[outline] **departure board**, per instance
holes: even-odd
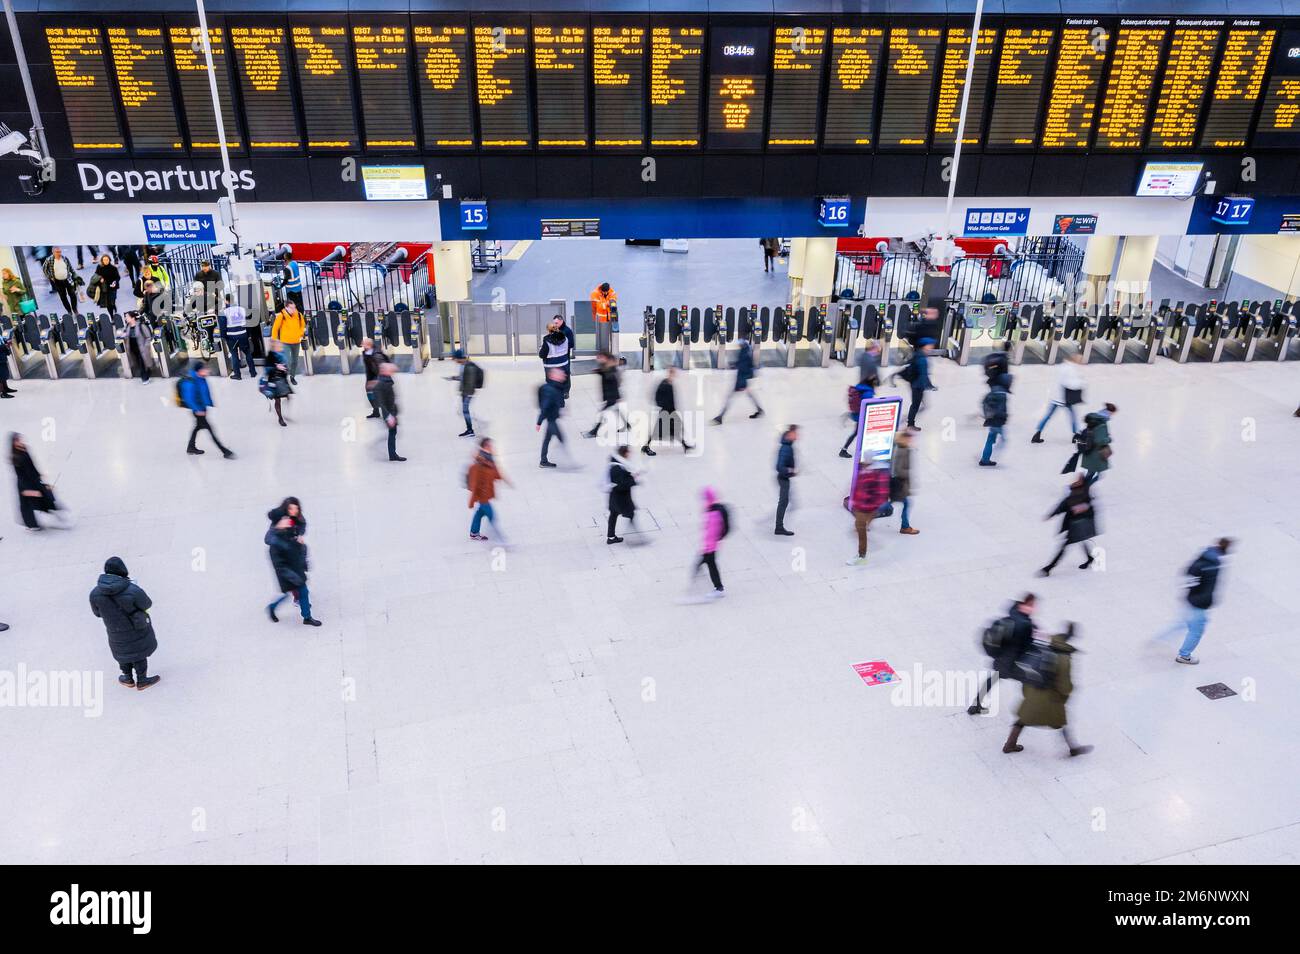
[[[1154,94],[1156,74],[1160,67],[1169,20],[1122,21],[1115,40],[1115,46],[1101,111],[1094,148],[1105,150],[1138,149],[1142,147],[1148,112]]]
[[[181,153],[184,149],[166,64],[165,40],[162,27],[129,26],[123,27],[110,26],[107,30],[110,53],[133,151],[140,153]]]
[[[884,44],[884,28],[855,26],[851,27],[833,27],[831,37],[831,61],[823,144],[831,148],[864,148],[873,145],[876,90]]]
[[[641,148],[645,143],[643,93],[646,28],[642,25],[619,25],[597,19],[592,22],[592,62],[595,144],[596,148]]]
[[[528,29],[524,25],[474,25],[475,70],[481,145],[486,148],[527,147],[532,144],[528,78]]]
[[[1213,21],[1213,25],[1206,28],[1203,20],[1194,27],[1184,25],[1190,21],[1176,21],[1165,62],[1163,79],[1156,100],[1155,110],[1148,134],[1147,148],[1187,150],[1194,147],[1196,134],[1215,68],[1215,57],[1222,31],[1223,21]]]
[[[933,145],[937,147],[955,145],[970,49],[970,30],[962,28],[952,28],[947,31],[947,38],[940,77],[940,84],[933,129]],[[981,142],[988,80],[996,38],[996,29],[981,29],[978,43],[963,135],[963,146],[977,145]]]
[[[1216,68],[1215,82],[1199,143],[1201,149],[1244,148],[1256,104],[1262,91],[1264,77],[1278,31],[1257,26],[1257,21],[1243,28],[1233,28],[1228,31]]]
[[[817,140],[817,129],[827,33],[824,27],[801,24],[776,26],[772,56],[772,91],[767,145],[771,147],[815,147]]]
[[[1111,32],[1094,20],[1068,20],[1062,31],[1056,58],[1056,68],[1050,88],[1041,134],[1040,145],[1043,149],[1059,150],[1087,149],[1093,128],[1097,118],[1097,103],[1102,75],[1111,39]]]
[[[1253,142],[1257,147],[1300,149],[1300,30],[1284,30],[1280,37]]]
[[[538,142],[539,147],[584,148],[589,144],[587,129],[587,90],[588,28],[584,21],[559,24],[533,24],[533,56],[536,75]]]
[[[388,152],[414,150],[416,146],[415,124],[410,87],[410,33],[407,17],[379,19],[373,22],[352,24],[352,41],[361,99],[365,149]]]
[[[346,20],[339,18],[307,25],[295,22],[290,29],[303,105],[308,148],[312,151],[354,150],[358,143],[350,70]]]
[[[415,53],[415,67],[421,107],[423,142],[425,148],[431,150],[472,148],[474,144],[469,29],[464,24],[446,23],[415,17],[412,29]]]
[[[928,139],[930,107],[942,30],[936,27],[916,27],[912,28],[893,28],[889,31],[888,54],[884,99],[882,106],[879,139],[879,148],[924,147]]]
[[[104,57],[104,41],[100,29],[95,26],[46,26],[45,31],[56,81],[60,92],[75,154],[109,154],[125,152],[126,145],[118,120]]]
[[[1031,148],[1039,137],[1039,115],[1049,56],[1052,48],[1055,30],[1047,27],[1026,27],[1005,29],[995,78],[994,102],[989,122],[987,147],[997,149]]]
[[[709,63],[708,138],[710,148],[756,149],[762,147],[766,101],[766,80],[769,63],[769,28],[765,26],[718,26],[711,30]]]
[[[206,64],[199,27],[169,26],[169,32],[173,66],[177,72],[189,139],[189,149],[196,153],[219,151],[220,145],[213,108]],[[237,153],[243,151],[242,135],[236,120],[226,57],[224,28],[209,25],[208,43],[212,56],[228,149]]]
[[[659,147],[696,147],[700,145],[700,106],[705,30],[702,25],[669,26],[657,21],[651,28],[651,53],[649,95],[651,122],[651,145]]]
[[[284,26],[261,25],[255,26],[236,25],[228,27],[249,136],[249,148],[254,151],[301,150],[302,144],[294,112],[293,96],[289,72],[286,30]]]

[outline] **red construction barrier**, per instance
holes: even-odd
[[[984,259],[986,271],[990,278],[1000,278],[1007,261],[998,252],[1006,247],[1005,240],[993,238],[959,238],[954,240],[954,244],[965,252],[967,258],[975,258]]]
[[[867,238],[855,237],[839,237],[837,241],[837,253],[845,255],[855,262],[855,269],[873,275],[879,274],[883,268],[886,259],[879,251],[881,244],[887,246],[889,239],[882,237]]]

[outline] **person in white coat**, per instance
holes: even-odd
[[[1083,357],[1076,352],[1067,355],[1065,361],[1058,365],[1057,374],[1057,383],[1059,394],[1051,401],[1043,418],[1039,421],[1031,443],[1044,443],[1042,432],[1058,408],[1065,408],[1070,420],[1071,436],[1077,432],[1078,426],[1074,408],[1084,400]]]

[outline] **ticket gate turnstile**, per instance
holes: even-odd
[[[698,309],[695,315],[695,323],[693,328],[691,311],[689,306],[683,304],[677,308],[669,310],[668,317],[669,324],[668,331],[670,341],[678,346],[679,352],[679,367],[683,370],[690,370],[692,366],[691,348],[694,334],[698,332]]]
[[[644,373],[652,373],[654,360],[654,349],[657,321],[656,311],[651,306],[646,306],[643,313],[643,328],[639,340],[641,351],[641,368]]]
[[[808,320],[808,335],[810,354],[814,345],[817,350],[815,364],[824,368],[829,367],[835,339],[835,323],[828,315],[827,305],[823,303],[810,310]]]
[[[762,353],[762,343],[770,323],[770,311],[766,308],[760,309],[756,303],[738,308],[736,331],[738,339],[749,343],[755,368],[761,367]]]
[[[1243,301],[1227,331],[1221,354],[1220,360],[1237,360],[1248,362],[1253,360],[1260,340],[1263,336],[1265,328],[1265,320],[1259,312],[1264,306],[1259,302]]]
[[[799,340],[803,337],[804,327],[804,313],[801,309],[795,310],[792,304],[787,304],[784,313],[784,321],[781,331],[781,340],[784,344],[784,361],[787,368],[795,368]]]
[[[710,345],[712,368],[725,371],[728,367],[727,343],[730,339],[728,324],[734,330],[734,311],[729,322],[723,306],[719,304],[711,308],[705,308],[702,316],[705,341]]]
[[[1152,309],[1152,302],[1147,302],[1145,308],[1140,306],[1125,316],[1121,329],[1124,336],[1123,343],[1122,360],[1130,362],[1152,364],[1164,344],[1165,324],[1163,318]]]
[[[878,312],[880,319],[878,337],[881,351],[879,360],[882,368],[891,365],[891,349],[896,343],[896,337],[895,332],[898,326],[898,317],[895,305],[887,308],[882,304]]]
[[[1054,317],[1044,314],[1044,306],[1024,304],[1018,310],[1014,304],[1009,311],[1006,338],[1010,344],[1009,360],[1012,365],[1028,363],[1051,363],[1055,358],[1055,352],[1051,345],[1055,338]]]
[[[172,377],[172,351],[167,336],[168,316],[163,316],[158,318],[144,319],[151,335],[154,352],[155,363],[161,377],[168,378]]]
[[[9,366],[15,378],[24,378],[57,377],[57,362],[52,361],[48,350],[48,339],[40,330],[39,316],[34,313],[14,317],[10,316],[0,317],[0,327],[4,328],[10,351]]]
[[[1284,303],[1279,299],[1272,303],[1271,312],[1265,323],[1265,331],[1256,349],[1256,357],[1262,360],[1286,361],[1293,342],[1297,339],[1297,323],[1296,302]]]
[[[1110,361],[1112,357],[1111,349],[1108,342],[1103,342],[1102,347],[1098,349],[1098,344],[1102,339],[1102,329],[1106,328],[1108,334],[1112,328],[1117,326],[1117,316],[1112,316],[1109,304],[1095,306],[1085,311],[1082,347],[1081,354],[1086,365],[1095,359],[1101,361]]]
[[[1198,310],[1189,357],[1212,362],[1217,362],[1221,360],[1228,336],[1235,321],[1236,302],[1227,306],[1215,300],[1211,300]]]
[[[862,305],[843,304],[840,308],[836,331],[836,342],[835,355],[847,367],[852,367],[856,360],[856,354],[859,344],[859,336],[862,324]]]
[[[1180,300],[1169,313],[1166,319],[1166,354],[1178,363],[1185,363],[1189,361],[1197,325],[1200,319],[1199,311],[1202,307],[1194,304],[1186,305]]]

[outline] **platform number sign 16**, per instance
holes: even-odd
[[[824,227],[847,227],[849,223],[850,199],[846,197],[823,197],[819,200],[818,219],[819,224]]]
[[[1254,206],[1254,199],[1247,197],[1225,197],[1217,200],[1211,217],[1214,222],[1226,225],[1241,226],[1249,224]]]
[[[460,223],[463,230],[486,230],[488,226],[488,216],[487,201],[461,201],[460,206]]]

